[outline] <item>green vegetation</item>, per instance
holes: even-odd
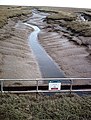
[[[89,21],[77,21],[77,15],[79,13],[80,15],[79,11],[78,13],[73,9],[73,11],[69,9],[68,10],[64,8],[64,10],[58,9],[60,11],[56,11],[58,10],[56,9],[53,10],[57,12],[55,14],[55,12],[49,15],[49,17],[48,15],[46,19],[47,23],[53,25],[53,23],[56,24],[54,23],[61,25],[59,26],[63,26],[72,31],[74,34],[77,33],[80,35],[87,36],[91,36],[91,22]],[[85,15],[88,15],[86,16],[91,17],[91,12],[89,9],[88,11],[84,9],[82,13]],[[45,9],[44,10],[45,12]]]
[[[62,20],[62,19],[66,21],[71,21],[76,19],[76,15],[72,14],[71,12],[67,12],[59,11],[59,13],[49,15],[47,18],[47,19],[58,20]]]
[[[54,8],[48,7],[35,7],[38,11],[48,13],[58,13],[58,11],[57,10],[53,10],[56,8],[52,9]]]
[[[3,120],[91,120],[91,96],[87,97],[86,96],[84,97],[77,96],[77,95],[70,97],[66,95],[62,95],[50,96],[45,96],[39,95],[36,99],[36,95],[32,94],[24,95],[6,94],[0,94],[0,119]]]
[[[11,6],[13,7],[7,6],[0,6],[0,28],[7,23],[7,19],[9,18],[22,16],[23,15],[24,16],[28,14],[31,14],[31,7],[21,7],[17,6],[19,7],[15,7]]]
[[[42,12],[51,13],[58,13],[58,10],[54,7],[49,7],[45,6],[47,7],[43,6],[44,7],[40,6],[41,7],[37,6],[39,7],[35,7],[38,11]]]
[[[79,35],[87,36],[91,36],[91,24],[90,26],[91,23],[89,22],[86,23],[86,22],[72,21],[73,22],[68,22],[67,27],[67,28],[76,33],[79,33]]]

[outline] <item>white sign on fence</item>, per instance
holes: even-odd
[[[57,81],[58,82],[52,81],[50,81],[49,84],[49,90],[55,90],[56,91],[61,89],[61,82]]]

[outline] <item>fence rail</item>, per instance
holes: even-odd
[[[90,82],[91,83],[91,78],[40,78],[36,79],[0,79],[1,87],[1,93],[40,93],[43,92],[43,93],[47,92],[45,93],[50,92],[58,92],[62,93],[63,91],[63,93],[68,92],[72,93],[73,92],[81,92],[81,91],[85,92],[89,92],[90,91],[91,93],[91,84],[89,86],[90,86],[87,90],[87,88],[82,89],[82,88],[77,89],[73,89],[75,79],[76,80],[80,81],[85,80],[89,80]],[[9,90],[10,91],[4,90],[5,86],[4,87],[4,82],[6,82],[7,80],[8,82],[11,81],[11,82],[18,81],[22,82],[23,81],[27,82],[28,81],[35,81],[35,85],[33,85],[37,88],[34,90],[22,90],[24,91],[15,90],[17,91]],[[65,88],[65,85],[68,85],[69,87],[69,89],[67,89],[61,90],[63,89],[57,90],[48,90],[50,89],[44,90],[40,90],[39,88],[41,84],[42,87],[43,85],[44,87],[45,81],[48,88],[49,86],[49,81],[53,81],[52,82],[56,80],[56,81],[59,80],[60,80],[62,86],[63,84]],[[16,86],[12,86],[12,88],[15,87],[13,88],[18,87]],[[42,83],[39,82],[42,81]],[[79,86],[81,85],[79,84],[78,84]],[[17,86],[19,87],[21,87],[21,86]],[[86,85],[88,85],[87,83]],[[8,87],[10,87],[9,85]]]

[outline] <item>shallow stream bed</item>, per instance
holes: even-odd
[[[53,60],[46,52],[43,47],[39,44],[38,39],[38,35],[40,31],[40,28],[39,30],[38,26],[32,24],[34,24],[34,20],[36,25],[37,24],[36,22],[37,20],[38,23],[42,22],[41,18],[43,19],[42,15],[37,16],[39,15],[35,13],[34,13],[33,17],[32,15],[33,19],[31,22],[31,25],[29,22],[24,24],[26,24],[26,25],[31,27],[35,30],[29,35],[29,45],[30,45],[37,60],[39,65],[42,76],[42,77],[47,78],[58,78],[62,77],[60,78],[64,77],[64,72],[62,71],[60,71],[60,69],[58,65]],[[35,22],[35,18],[36,20]],[[39,19],[39,22],[38,21]]]

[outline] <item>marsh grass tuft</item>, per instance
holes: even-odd
[[[38,95],[38,97],[37,99],[35,94],[29,94],[23,95],[25,94],[20,95],[10,94],[0,94],[0,119],[5,120],[29,120],[64,120],[91,120],[91,96],[85,97],[87,96],[82,97],[75,95],[70,97],[66,95],[48,96],[46,96]]]
[[[67,12],[59,11],[58,13],[54,13],[48,16],[47,19],[58,20],[62,20],[62,19],[66,21],[72,21],[76,19],[76,15],[72,14],[71,12]]]
[[[17,17],[24,15],[22,16],[24,16],[28,14],[32,14],[31,9],[31,7],[21,7],[17,6],[19,7],[15,6],[17,7],[13,6],[9,7],[11,6],[0,6],[0,28],[4,26],[7,22],[8,18]]]

